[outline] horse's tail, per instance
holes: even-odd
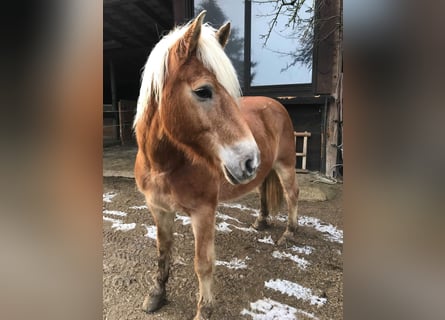
[[[273,169],[266,178],[264,182],[265,193],[267,206],[268,211],[273,215],[277,214],[283,201],[283,189],[281,183],[277,174]]]

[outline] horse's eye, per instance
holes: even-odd
[[[195,90],[194,91],[194,92],[199,98],[204,99],[211,99],[212,97],[212,92],[211,88],[207,86],[204,86],[199,88]]]

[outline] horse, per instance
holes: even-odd
[[[215,213],[218,202],[238,198],[254,190],[260,190],[260,214],[252,226],[260,231],[269,225],[268,216],[285,197],[288,208],[288,219],[286,228],[278,244],[294,237],[297,225],[298,186],[295,173],[295,145],[292,122],[285,108],[275,99],[264,97],[242,97],[237,74],[224,49],[230,35],[230,21],[217,30],[203,22],[206,10],[185,25],[177,27],[159,41],[151,52],[144,67],[134,123],[134,127],[138,148],[134,169],[136,184],[140,192],[144,194],[147,205],[157,227],[157,267],[154,277],[154,286],[143,302],[142,309],[150,314],[165,305],[166,298],[166,283],[168,279],[173,239],[173,228],[176,211],[190,216],[195,243],[194,269],[199,283],[199,294],[195,319],[208,319],[211,315],[213,302],[212,287],[215,264],[214,240],[215,236]]]

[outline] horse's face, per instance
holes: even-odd
[[[246,183],[254,178],[260,163],[259,149],[247,124],[243,118],[236,100],[218,80],[214,73],[208,70],[196,54],[197,41],[199,40],[201,26],[203,17],[199,16],[189,27],[185,35],[171,50],[168,69],[169,73],[165,83],[160,110],[161,121],[169,137],[179,145],[193,159],[200,158],[206,159],[208,163],[221,167],[227,180],[233,184]]]

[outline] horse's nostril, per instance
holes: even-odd
[[[254,173],[255,169],[253,166],[253,161],[252,159],[248,159],[245,163],[245,167],[248,174],[250,175]]]

